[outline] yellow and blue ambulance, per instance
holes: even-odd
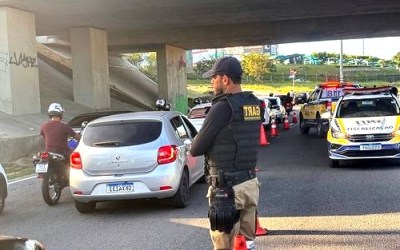
[[[398,98],[394,93],[395,87],[387,87],[365,88],[353,89],[343,89],[343,95],[338,101],[330,121],[329,131],[327,135],[329,158],[331,159],[332,167],[338,167],[341,160],[367,159],[400,158],[400,106]]]

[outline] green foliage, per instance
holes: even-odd
[[[155,81],[157,80],[157,56],[156,52],[150,52],[146,53],[137,53],[129,54],[127,58],[126,59],[131,63],[137,67],[140,71]]]
[[[276,70],[276,66],[274,69],[273,66],[273,61],[268,58],[270,57],[266,54],[252,53],[248,53],[250,54],[243,55],[242,66],[244,73],[249,76],[254,78],[259,81],[262,79],[267,77],[271,71],[272,70]]]
[[[392,59],[397,66],[400,66],[400,52],[398,52]]]
[[[211,58],[209,59],[203,59],[196,63],[196,67],[195,65],[194,70],[197,76],[201,76],[204,73],[211,69],[214,64],[216,60],[217,59]]]

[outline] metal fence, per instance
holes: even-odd
[[[400,74],[391,74],[373,73],[353,74],[351,72],[347,73],[344,73],[344,77],[345,81],[350,82],[361,82],[359,83],[366,82],[396,82],[400,81]],[[311,82],[339,81],[340,79],[339,74],[324,74],[318,73],[320,74],[315,74],[311,75],[311,74],[296,75],[296,79],[298,79],[299,83],[302,83],[301,79]],[[272,74],[267,78],[261,80],[264,82],[276,83],[283,82],[290,82],[293,80],[286,74]],[[246,76],[243,80],[246,82],[257,82]]]

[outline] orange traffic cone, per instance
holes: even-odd
[[[256,230],[255,235],[257,236],[261,236],[266,235],[268,234],[268,230],[266,228],[262,228],[260,225],[258,218],[258,213],[256,213]]]
[[[274,137],[279,135],[279,134],[276,124],[275,120],[273,118],[272,122],[270,132],[271,137]]]
[[[234,245],[233,250],[247,250],[246,241],[245,237],[242,235],[237,235],[234,240]]]
[[[285,130],[286,130],[290,129],[290,125],[288,120],[288,116],[286,113],[284,120],[284,124],[283,125]]]
[[[293,111],[292,118],[292,123],[297,123],[298,122],[297,117],[296,111]]]
[[[260,141],[259,143],[261,146],[265,146],[269,144],[268,140],[267,142],[267,137],[265,131],[264,126],[265,125],[261,124],[260,129]]]

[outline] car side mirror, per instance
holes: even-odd
[[[88,121],[85,121],[81,123],[81,127],[82,129],[86,127],[88,123]]]

